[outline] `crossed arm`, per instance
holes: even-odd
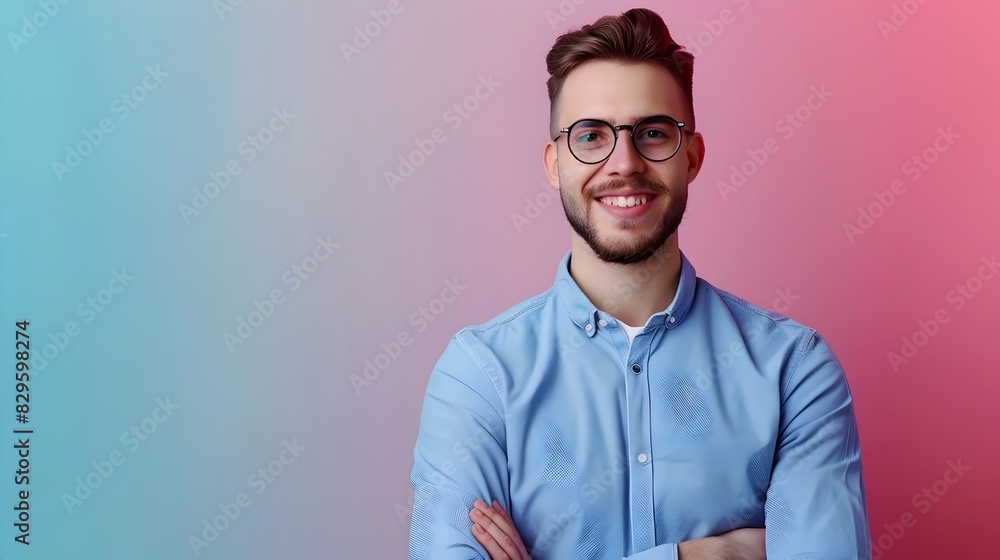
[[[491,507],[481,500],[476,500],[469,516],[473,523],[472,528],[473,537],[488,551],[491,560],[531,560],[510,516],[495,499]],[[678,544],[678,560],[766,560],[764,529],[752,528],[744,528],[732,531],[716,537],[710,537],[686,541]]]

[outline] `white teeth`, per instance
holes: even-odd
[[[632,196],[627,197],[621,196],[616,197],[612,196],[610,197],[605,197],[598,199],[601,201],[612,206],[623,207],[630,207],[640,205],[647,202],[647,196],[642,196],[638,197]]]

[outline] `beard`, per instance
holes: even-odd
[[[601,240],[597,234],[592,215],[593,204],[588,204],[585,210],[560,184],[560,196],[566,216],[571,226],[601,260],[608,263],[629,264],[643,262],[651,258],[677,230],[679,226],[686,209],[687,193],[686,189],[678,189],[678,193],[673,193],[661,182],[645,177],[637,177],[630,179],[620,179],[608,181],[593,188],[591,192],[599,194],[620,189],[639,189],[651,191],[658,196],[646,203],[651,205],[662,195],[674,195],[652,233],[630,240]],[[617,220],[618,228],[639,226],[640,222],[658,218],[650,214],[636,220]],[[588,199],[598,203],[595,197],[588,195]]]

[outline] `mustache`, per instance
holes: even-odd
[[[639,176],[630,178],[613,179],[595,186],[591,189],[588,195],[594,198],[599,198],[607,193],[623,189],[649,191],[655,194],[669,194],[670,190],[666,185],[659,181],[646,177]]]

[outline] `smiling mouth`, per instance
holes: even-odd
[[[654,197],[651,195],[640,195],[636,196],[614,196],[598,197],[597,200],[605,204],[612,206],[625,208],[643,205]]]

